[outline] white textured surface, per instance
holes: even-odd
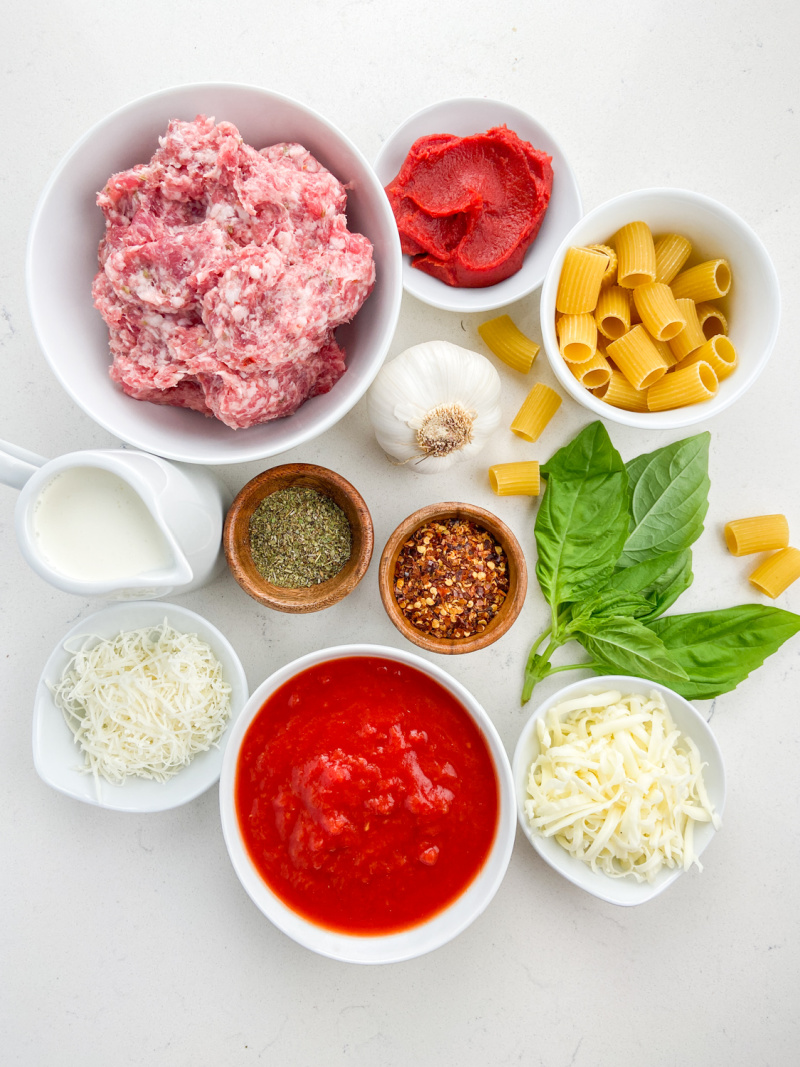
[[[800,637],[785,646],[755,676],[716,702],[712,723],[726,762],[729,791],[724,828],[704,854],[705,866],[644,907],[622,911],[583,894],[545,867],[520,834],[507,878],[487,912],[453,943],[418,961],[376,970],[337,964],[312,955],[276,931],[248,900],[227,860],[214,791],[176,812],[128,817],[70,801],[38,781],[31,759],[31,716],[37,676],[53,645],[75,620],[100,607],[49,588],[26,567],[13,540],[14,491],[0,486],[0,706],[4,728],[0,757],[2,1061],[26,1065],[411,1064],[791,1065],[798,1060],[798,709]],[[694,188],[724,202],[753,226],[773,257],[784,291],[784,321],[772,362],[744,400],[712,421],[711,509],[695,555],[696,582],[678,604],[683,611],[755,600],[746,581],[749,562],[726,555],[720,529],[731,516],[786,510],[796,544],[800,541],[796,396],[800,393],[797,235],[800,218],[800,96],[797,77],[798,15],[794,0],[771,3],[486,3],[469,0],[379,2],[239,0],[237,4],[143,0],[132,7],[89,0],[40,0],[8,11],[3,31],[1,345],[0,435],[45,456],[113,443],[62,392],[37,349],[28,318],[22,277],[26,231],[38,193],[61,156],[96,119],[137,96],[170,84],[208,79],[253,82],[295,96],[337,123],[372,160],[394,126],[428,103],[458,95],[486,95],[528,109],[553,133],[573,163],[586,210],[624,190],[662,185]],[[464,499],[491,508],[512,525],[533,561],[531,503],[491,497],[483,462],[547,456],[589,420],[582,409],[568,403],[535,448],[500,430],[477,464],[438,478],[390,468],[374,443],[362,401],[336,429],[285,459],[325,463],[355,482],[373,511],[377,547],[411,509],[441,499]],[[275,615],[248,599],[228,575],[180,602],[210,617],[238,648],[253,688],[277,665],[318,647],[348,641],[402,642],[379,605],[375,562],[354,595],[322,614],[302,617]],[[488,650],[442,663],[488,708],[509,751],[525,718],[517,700],[526,647],[547,616],[534,581],[523,614],[506,638]],[[481,349],[474,318],[436,312],[406,297],[392,352],[436,336]],[[626,459],[674,438],[613,425],[612,438]],[[520,326],[538,337],[538,297],[509,309]],[[526,383],[503,371],[508,420],[526,392]],[[253,462],[223,472],[233,490],[262,468]],[[800,586],[777,602],[800,611]],[[533,376],[553,380],[541,359]]]

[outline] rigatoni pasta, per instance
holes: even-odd
[[[732,280],[731,270],[727,260],[721,258],[704,262],[688,269],[677,276],[671,286],[676,298],[688,297],[697,302],[710,301],[726,296],[730,289]]]
[[[677,363],[703,345],[706,339],[701,327],[696,310],[696,306],[693,300],[686,298],[679,298],[676,302],[685,320],[685,326],[683,330],[669,341],[669,347]]]
[[[718,380],[712,368],[706,362],[698,362],[684,368],[677,367],[647,389],[647,404],[650,411],[669,410],[702,402],[715,395],[718,388]]]
[[[559,346],[562,357],[569,363],[582,363],[591,359],[597,349],[597,329],[594,317],[589,313],[578,315],[562,315],[557,322],[557,328],[559,339]]]
[[[668,284],[674,279],[688,259],[691,254],[692,248],[691,242],[683,235],[671,233],[663,236],[655,243],[656,265],[656,281]]]
[[[610,340],[616,340],[631,328],[630,303],[628,290],[615,285],[610,285],[601,291],[594,313],[595,322],[600,333]]]
[[[634,301],[644,326],[653,339],[660,341],[670,341],[684,329],[686,321],[669,286],[660,282],[652,282],[637,286],[633,291]]]
[[[587,245],[588,250],[604,254],[608,257],[608,264],[601,280],[601,289],[613,284],[616,282],[618,262],[617,254],[614,248],[609,245],[601,244]]]
[[[757,567],[749,577],[749,581],[763,593],[773,599],[777,598],[790,585],[800,577],[800,550],[793,547],[786,547],[770,556]]]
[[[484,342],[495,355],[513,369],[525,374],[529,371],[540,350],[540,346],[520,331],[509,315],[505,314],[478,325],[478,332]]]
[[[567,248],[562,268],[556,298],[556,310],[567,315],[578,315],[593,311],[596,306],[602,280],[608,264],[608,255],[585,248]]]
[[[688,356],[678,364],[679,368],[698,362],[704,361],[710,365],[720,382],[728,377],[737,366],[738,358],[735,347],[725,335],[716,335]]]
[[[580,364],[567,363],[567,365],[575,378],[585,387],[593,390],[606,384],[611,376],[612,369],[610,364],[599,347],[590,360]]]
[[[634,412],[648,412],[647,391],[635,389],[621,372],[612,369],[610,377],[607,384],[594,390],[594,395],[609,404],[622,409]]]
[[[539,463],[535,461],[519,461],[493,465],[488,469],[490,485],[494,493],[499,496],[518,495],[538,496],[540,491],[540,478]]]
[[[619,368],[634,388],[641,390],[648,388],[666,374],[665,365],[643,325],[639,324],[635,326],[627,333],[607,346],[607,354]]]
[[[641,284],[656,281],[656,258],[653,237],[649,227],[643,221],[635,221],[624,226],[615,234],[614,243],[618,257],[617,282],[620,286],[631,289]]]
[[[727,320],[719,308],[709,302],[704,302],[696,305],[696,311],[700,325],[705,337],[708,339],[718,334],[722,334],[727,335],[728,331]]]
[[[531,442],[536,441],[561,405],[562,401],[558,393],[543,383],[537,383],[529,393],[511,424],[510,429],[518,436]]]
[[[785,548],[789,546],[789,526],[786,516],[782,514],[770,514],[732,520],[725,525],[724,536],[729,552],[736,557],[755,553]]]

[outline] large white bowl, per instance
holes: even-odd
[[[27,258],[27,282],[30,310],[37,336],[52,370],[72,399],[100,425],[126,442],[168,458],[204,464],[221,464],[248,461],[282,453],[323,433],[347,413],[363,395],[383,362],[396,326],[402,293],[400,241],[387,199],[366,159],[341,131],[309,108],[280,94],[252,86],[214,83],[175,87],[136,100],[99,122],[83,136],[59,164],[40,198],[31,226]],[[91,287],[97,268],[97,247],[104,231],[104,219],[94,199],[111,174],[149,160],[170,119],[191,120],[200,112],[236,124],[246,141],[257,148],[283,141],[300,142],[348,187],[347,216],[350,229],[365,234],[373,243],[376,266],[376,286],[353,321],[336,332],[347,353],[347,371],[329,393],[308,400],[292,416],[236,432],[219,421],[188,410],[137,401],[125,395],[107,374],[110,362],[107,327],[92,302]]]
[[[203,793],[217,781],[233,724],[245,705],[248,697],[248,687],[244,669],[235,651],[223,634],[205,618],[181,606],[160,601],[116,603],[77,622],[61,639],[46,663],[36,690],[33,725],[33,757],[37,772],[48,785],[74,799],[110,810],[137,813],[159,812],[183,805]],[[190,764],[164,783],[132,776],[119,786],[102,780],[96,785],[93,775],[84,773],[84,757],[53,698],[50,686],[59,681],[72,656],[65,646],[77,647],[85,635],[111,639],[121,632],[162,624],[165,618],[177,631],[195,634],[209,645],[222,667],[223,677],[231,686],[231,716],[217,746],[198,754]]]
[[[676,881],[683,872],[683,868],[662,869],[652,882],[637,882],[631,875],[616,879],[594,871],[585,863],[573,856],[552,837],[546,838],[534,832],[525,812],[529,768],[540,752],[535,723],[545,716],[549,708],[564,701],[590,694],[619,689],[623,695],[632,693],[648,695],[654,690],[662,696],[678,729],[694,741],[705,764],[704,780],[709,798],[719,816],[723,814],[726,793],[724,767],[720,750],[708,725],[692,704],[667,687],[645,679],[618,675],[603,675],[584,679],[562,688],[537,707],[523,728],[514,753],[512,766],[519,824],[532,846],[545,862],[574,885],[607,902],[622,906],[638,905],[656,897]],[[710,823],[698,823],[694,831],[694,849],[698,856],[706,849],[716,831]]]
[[[514,275],[494,285],[483,288],[463,288],[453,287],[412,267],[410,256],[403,256],[402,276],[405,290],[418,299],[437,308],[459,312],[483,312],[505,306],[531,293],[542,284],[549,263],[564,235],[582,216],[581,200],[575,176],[561,148],[549,132],[535,119],[524,111],[503,102],[479,98],[457,98],[432,105],[413,115],[392,133],[382,147],[375,161],[375,172],[384,187],[397,175],[413,143],[423,135],[441,133],[469,136],[505,123],[522,139],[552,156],[554,176],[551,198],[539,232],[527,252],[521,269]]]
[[[223,833],[233,866],[243,886],[255,904],[273,924],[300,944],[322,955],[345,962],[372,964],[396,962],[422,955],[448,942],[473,922],[487,907],[503,880],[510,858],[515,836],[515,801],[509,761],[497,731],[484,709],[464,687],[440,668],[412,653],[388,647],[365,644],[353,644],[320,650],[301,657],[275,672],[256,689],[233,727],[222,769],[219,793]],[[443,911],[422,924],[396,934],[371,936],[353,936],[333,931],[309,921],[287,906],[264,882],[251,860],[240,830],[236,814],[234,792],[238,757],[244,737],[252,721],[268,697],[293,676],[318,663],[355,656],[372,656],[410,665],[438,682],[460,702],[478,726],[489,750],[496,774],[499,798],[498,826],[490,853],[478,876],[456,900]]]
[[[777,274],[765,248],[751,228],[731,210],[703,194],[681,189],[658,188],[625,193],[588,212],[569,232],[552,258],[541,292],[540,309],[542,338],[547,357],[560,384],[575,400],[599,416],[615,422],[646,429],[674,429],[705,421],[731,405],[753,384],[765,366],[777,339],[780,317],[780,293]],[[739,356],[739,367],[721,384],[715,396],[703,403],[667,411],[641,413],[625,411],[603,402],[578,383],[560,355],[555,329],[555,304],[558,282],[567,248],[607,242],[622,225],[639,220],[646,222],[655,235],[671,232],[683,234],[693,243],[692,263],[707,258],[727,258],[731,265],[733,281],[729,295],[718,303],[728,318],[730,338]]]

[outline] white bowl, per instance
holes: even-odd
[[[77,622],[61,639],[49,658],[39,681],[35,698],[33,726],[33,758],[38,775],[51,787],[77,800],[111,810],[138,813],[159,812],[183,805],[206,791],[218,780],[231,729],[248,698],[247,680],[238,656],[224,635],[205,618],[185,608],[170,603],[141,601],[115,604]],[[178,631],[196,634],[209,645],[222,666],[224,678],[231,686],[231,716],[217,747],[197,755],[188,766],[164,783],[133,777],[120,786],[102,780],[97,787],[93,775],[83,773],[84,757],[77,745],[60,709],[56,707],[49,685],[59,681],[72,656],[64,647],[67,642],[89,634],[109,639],[121,632],[160,624],[165,618]]]
[[[528,250],[520,271],[499,283],[483,288],[459,288],[450,286],[411,266],[411,257],[403,256],[402,278],[405,290],[418,299],[436,308],[459,312],[483,312],[505,306],[531,293],[542,284],[549,263],[566,232],[580,219],[582,212],[580,196],[575,177],[563,152],[550,133],[529,114],[507,103],[481,98],[456,98],[429,106],[410,117],[386,140],[375,161],[375,172],[384,187],[397,175],[413,143],[425,134],[448,133],[464,136],[480,133],[504,123],[524,140],[552,156],[554,176],[552,195],[538,235]]]
[[[648,695],[654,690],[662,696],[678,729],[694,741],[705,764],[704,780],[709,798],[717,813],[722,817],[726,796],[724,767],[720,750],[708,725],[692,704],[666,686],[640,678],[617,675],[592,676],[567,686],[558,691],[537,707],[523,728],[515,750],[512,763],[519,824],[535,851],[556,871],[573,884],[600,899],[621,906],[638,905],[656,897],[676,881],[683,872],[682,868],[662,869],[651,882],[637,882],[631,875],[616,879],[594,871],[585,863],[573,856],[552,837],[546,838],[534,832],[525,813],[529,768],[539,752],[536,724],[552,706],[566,700],[609,690]],[[694,848],[698,857],[709,844],[715,832],[711,823],[698,823],[694,831]]]
[[[448,942],[473,922],[488,905],[502,882],[509,862],[515,835],[515,807],[510,765],[504,747],[490,718],[470,692],[440,668],[410,652],[377,645],[353,644],[320,650],[301,657],[276,671],[255,690],[232,730],[220,780],[220,803],[223,833],[233,866],[243,886],[255,904],[273,924],[300,944],[324,956],[346,962],[372,964],[396,962],[422,955]],[[288,907],[265,883],[253,864],[241,834],[235,810],[234,790],[238,757],[246,731],[268,697],[293,676],[318,663],[355,656],[372,656],[410,665],[438,682],[460,702],[478,726],[489,749],[497,778],[499,801],[498,825],[490,853],[481,871],[463,893],[444,910],[424,923],[395,934],[371,936],[347,935],[310,922]]]
[[[37,337],[53,372],[72,399],[101,426],[126,442],[168,458],[203,464],[244,462],[279,454],[318,436],[342,418],[364,394],[382,364],[396,326],[402,293],[399,239],[390,206],[367,160],[335,126],[308,108],[280,94],[250,86],[214,82],[167,89],[132,102],[93,126],[58,165],[41,197],[32,222],[27,253],[27,282],[30,310]],[[299,141],[348,187],[347,214],[350,229],[365,234],[373,243],[376,266],[376,287],[352,322],[336,332],[347,353],[347,371],[327,394],[310,399],[290,416],[236,432],[219,421],[193,411],[138,401],[126,396],[107,375],[110,362],[107,327],[92,302],[91,287],[97,268],[97,247],[104,231],[104,218],[94,199],[111,174],[149,160],[170,119],[193,119],[199,112],[235,123],[246,141],[258,148],[282,141]]]
[[[568,233],[552,259],[542,289],[540,307],[542,338],[547,357],[560,384],[575,400],[599,416],[615,422],[646,429],[674,429],[705,421],[731,405],[751,386],[766,365],[777,338],[780,318],[780,291],[776,271],[761,241],[746,223],[725,206],[704,195],[686,190],[665,188],[641,190],[623,194],[590,211]],[[626,411],[603,402],[577,382],[560,355],[555,329],[555,298],[564,258],[568,247],[607,242],[623,224],[640,220],[647,223],[655,235],[670,232],[683,233],[693,244],[692,262],[721,257],[730,260],[733,282],[729,295],[718,303],[728,318],[730,335],[739,357],[739,367],[720,385],[715,397],[702,403],[668,411],[639,413]]]

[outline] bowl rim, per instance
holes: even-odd
[[[445,655],[464,654],[487,647],[504,636],[518,618],[525,601],[528,579],[525,556],[516,536],[504,521],[488,509],[469,503],[448,501],[427,505],[414,511],[398,524],[386,540],[379,562],[378,583],[382,603],[390,620],[398,631],[411,642],[427,651]],[[484,631],[465,638],[453,638],[437,639],[422,633],[407,620],[397,604],[392,587],[393,566],[404,540],[421,525],[438,517],[450,517],[451,512],[462,513],[477,524],[482,525],[493,533],[492,526],[497,530],[516,580],[512,594],[506,598],[497,616]]]
[[[332,606],[342,600],[354,590],[367,572],[374,549],[374,526],[370,511],[362,495],[342,474],[318,464],[302,463],[286,463],[269,468],[254,476],[238,491],[225,516],[222,535],[224,553],[233,577],[244,591],[257,602],[276,610],[288,613],[309,613]],[[249,578],[241,567],[242,548],[237,541],[237,529],[247,511],[251,515],[261,502],[280,489],[303,483],[309,477],[316,478],[333,488],[349,503],[356,518],[357,531],[353,531],[354,522],[347,515],[352,531],[360,533],[361,545],[354,567],[346,573],[353,554],[341,570],[327,581],[302,589],[308,596],[291,596],[292,589],[276,586],[263,578],[258,586],[249,587],[242,583]],[[287,476],[292,476],[286,485],[269,486],[276,478],[280,481]],[[263,486],[267,489],[251,501]],[[353,536],[353,549],[357,540]]]
[[[641,429],[673,430],[703,422],[728,408],[753,385],[764,369],[773,351],[779,332],[781,312],[781,298],[779,281],[776,269],[763,242],[748,223],[725,205],[705,194],[682,188],[652,187],[619,194],[588,211],[573,227],[559,246],[550,262],[542,287],[540,302],[540,325],[544,350],[553,373],[574,400],[600,417],[625,425]],[[742,232],[755,250],[768,281],[767,285],[774,297],[769,336],[754,365],[746,375],[734,376],[725,383],[729,386],[721,399],[718,394],[708,402],[661,412],[630,412],[605,403],[579,384],[566,367],[559,353],[555,330],[555,293],[564,256],[577,231],[620,204],[641,199],[652,200],[667,198],[672,200],[698,203],[710,212],[717,215],[729,226]]]
[[[491,286],[476,288],[451,287],[437,279],[429,279],[438,283],[431,295],[415,284],[417,272],[410,267],[407,256],[402,255],[401,275],[404,291],[424,303],[440,310],[464,313],[483,313],[504,307],[531,294],[543,284],[548,265],[535,275],[533,282],[521,286],[501,288],[509,281],[519,277],[519,271],[509,279]],[[453,106],[474,105],[496,107],[537,127],[551,143],[560,158],[559,166],[569,187],[569,195],[574,199],[579,221],[583,213],[581,194],[575,173],[558,139],[532,114],[513,104],[492,97],[465,96],[445,98],[425,106],[409,116],[392,131],[381,146],[374,160],[373,168],[381,184],[380,170],[385,163],[385,158],[394,147],[396,140],[404,135],[407,129],[427,116]],[[468,294],[457,300],[453,293]],[[486,294],[482,299],[470,294]]]
[[[278,668],[255,688],[233,726],[220,777],[219,798],[223,836],[232,866],[246,893],[265,917],[284,934],[311,951],[342,962],[372,965],[395,963],[425,955],[454,939],[476,920],[490,904],[505,877],[515,841],[516,809],[512,772],[506,749],[491,718],[477,699],[463,684],[435,664],[408,650],[362,642],[314,650]],[[235,775],[239,752],[247,730],[268,696],[291,678],[317,663],[358,656],[372,656],[407,664],[437,681],[459,701],[482,733],[495,770],[498,794],[498,818],[494,841],[482,870],[451,904],[425,922],[396,933],[384,935],[356,935],[327,930],[293,911],[269,888],[253,866],[239,829],[234,800]],[[464,915],[450,930],[443,920],[454,906],[472,896]],[[428,933],[427,943],[419,946],[420,932]],[[485,877],[491,866],[495,867],[491,878]],[[376,950],[371,959],[365,947]]]
[[[653,883],[639,883],[628,877],[615,879],[594,871],[561,848],[556,852],[542,846],[542,837],[534,833],[528,822],[524,809],[529,759],[536,723],[554,705],[570,698],[611,689],[655,689],[662,695],[672,714],[674,704],[681,708],[680,715],[688,717],[692,723],[691,732],[677,727],[695,742],[706,766],[713,758],[719,782],[719,795],[712,798],[716,813],[723,817],[727,791],[724,763],[720,747],[707,721],[691,702],[663,684],[637,676],[608,674],[604,675],[589,675],[557,690],[538,704],[522,727],[512,758],[512,769],[519,827],[535,851],[545,863],[574,886],[607,903],[624,907],[638,906],[660,895],[685,873],[682,867],[662,870]],[[717,831],[711,826],[708,837],[695,852],[698,858],[708,846]]]
[[[142,95],[122,105],[93,123],[57,161],[36,202],[28,227],[25,256],[24,277],[29,313],[37,343],[51,372],[72,401],[99,426],[127,444],[172,460],[203,465],[226,465],[270,458],[315,439],[340,421],[360,400],[374,380],[389,350],[398,323],[403,292],[402,281],[402,257],[398,233],[391,209],[372,166],[360,149],[339,127],[313,108],[284,93],[249,83],[224,80],[179,83]],[[232,456],[223,449],[215,451],[210,447],[199,457],[181,445],[169,446],[159,445],[157,453],[150,440],[147,427],[121,430],[118,424],[101,410],[90,411],[50,354],[44,340],[40,319],[47,301],[34,288],[35,247],[43,216],[53,192],[67,167],[91,140],[129,114],[150,103],[180,93],[209,90],[229,90],[249,92],[290,105],[312,118],[341,140],[362,166],[366,180],[372,185],[377,209],[384,217],[387,241],[386,252],[392,261],[397,278],[383,330],[383,358],[370,368],[353,392],[337,409],[314,421],[313,425],[297,429],[286,442],[277,446],[254,443]],[[230,431],[243,435],[247,430]]]
[[[33,762],[38,775],[51,788],[75,800],[108,810],[134,814],[148,814],[166,811],[185,805],[210,789],[219,779],[226,749],[235,723],[249,700],[249,689],[243,665],[231,642],[208,618],[184,606],[161,600],[145,601],[120,601],[110,604],[80,619],[62,635],[51,652],[41,672],[35,694],[32,727]],[[211,646],[218,658],[226,658],[232,674],[228,680],[232,688],[231,714],[217,745],[195,757],[193,761],[165,783],[135,778],[120,786],[101,780],[101,792],[77,789],[78,783],[93,783],[92,776],[80,772],[77,768],[82,756],[60,711],[55,705],[47,683],[48,677],[60,677],[71,656],[63,646],[71,638],[85,635],[109,636],[121,630],[159,625],[165,616],[175,628],[190,632],[192,627]],[[76,769],[66,768],[64,778],[53,776],[44,757],[47,743],[43,733],[55,715],[72,745]],[[198,780],[189,789],[182,789],[181,776],[189,772],[198,760],[205,773],[196,773]],[[152,622],[127,624],[115,620],[132,616],[152,616]],[[132,802],[130,788],[125,792],[126,784],[137,789]]]

